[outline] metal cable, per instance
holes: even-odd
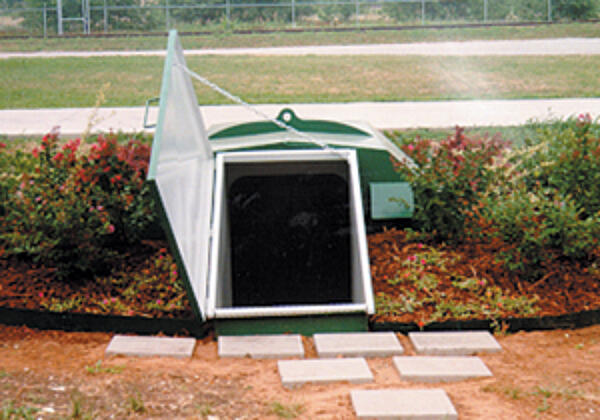
[[[336,150],[331,148],[326,143],[319,140],[310,135],[300,131],[289,125],[275,118],[271,117],[234,95],[207,79],[191,70],[187,66],[177,63],[174,65],[180,68],[189,75],[203,84],[229,99],[254,113],[260,117],[265,119],[275,124],[279,127],[293,134],[319,146],[324,150],[337,154]]]

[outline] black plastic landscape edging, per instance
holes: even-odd
[[[495,330],[497,326],[501,327],[506,326],[503,331],[514,333],[520,331],[548,330],[561,329],[575,329],[600,324],[600,309],[599,309],[554,316],[522,318],[504,318],[496,320],[476,320],[450,321],[431,323],[421,327],[414,323],[376,322],[369,322],[369,329],[372,331],[390,331],[399,332],[405,334],[415,331],[436,331]]]
[[[151,318],[90,314],[45,312],[41,311],[0,307],[0,324],[19,326],[26,326],[33,329],[93,332],[132,333],[144,335],[164,334],[169,335],[181,334],[201,338],[205,337],[212,328],[211,324],[192,319]],[[416,323],[369,322],[369,331],[392,331],[405,334],[415,331],[450,331],[483,330],[493,331],[498,325],[506,327],[505,332],[563,329],[575,329],[600,324],[600,309],[596,309],[557,316],[522,318],[506,318],[495,320],[479,320],[447,321],[428,324],[421,328]]]
[[[19,326],[26,326],[32,329],[94,332],[133,333],[143,335],[153,335],[161,333],[167,335],[187,335],[199,338],[205,337],[210,329],[209,325],[195,319],[177,319],[136,317],[92,314],[70,313],[62,313],[0,307],[0,324]]]

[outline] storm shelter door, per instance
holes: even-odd
[[[352,150],[283,150],[277,151],[226,152],[217,154],[215,166],[215,182],[208,317],[222,319],[358,313],[371,314],[374,308],[356,153]]]
[[[161,90],[159,114],[153,144],[148,179],[160,205],[172,251],[175,253],[179,271],[185,282],[196,314],[206,320],[206,304],[212,204],[214,160],[191,80],[182,67],[185,63],[182,47],[175,31],[171,31],[169,35],[167,55],[165,63]]]

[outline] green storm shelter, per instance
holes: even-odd
[[[295,332],[306,334],[323,331],[358,331],[367,329],[367,317],[375,311],[370,272],[365,222],[411,217],[412,211],[412,190],[394,170],[392,160],[409,160],[396,146],[367,124],[300,119],[289,109],[282,110],[276,120],[226,125],[206,130],[176,31],[170,31],[148,179],[158,201],[165,229],[197,317],[214,322],[217,334],[245,334]]]

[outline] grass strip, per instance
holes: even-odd
[[[598,56],[544,57],[412,57],[379,56],[347,57],[317,56],[295,57],[208,56],[188,58],[190,68],[251,103],[326,103],[330,102],[480,99],[552,98],[571,97],[600,97],[600,80],[597,76],[600,60]],[[0,109],[71,107],[94,107],[98,93],[107,82],[111,85],[105,90],[102,106],[142,106],[147,98],[159,94],[163,59],[158,57],[101,57],[93,58],[14,59],[0,60],[0,84],[3,88],[0,98]],[[216,93],[198,84],[196,88],[200,104],[221,104],[229,102]]]

